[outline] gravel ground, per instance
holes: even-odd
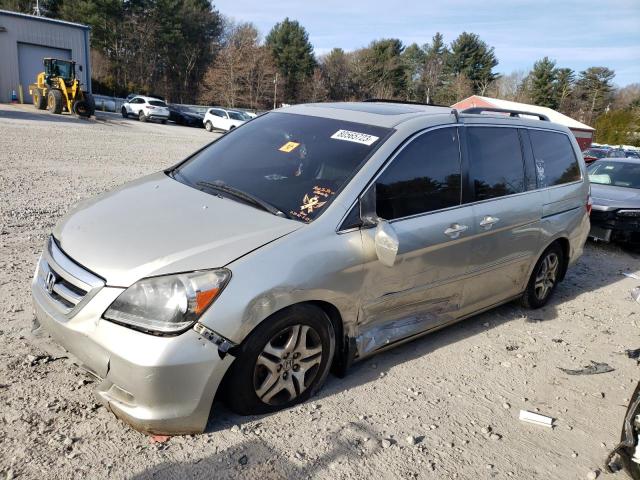
[[[32,318],[29,285],[36,261],[53,224],[75,202],[142,175],[165,168],[216,137],[202,130],[160,124],[144,124],[104,114],[90,121],[34,111],[32,107],[0,105],[0,184],[2,223],[0,227],[0,478],[263,478],[455,478],[584,479],[597,473],[608,450],[617,442],[626,405],[638,378],[638,365],[623,354],[626,348],[640,348],[638,304],[632,301],[628,291],[640,282],[620,275],[622,271],[640,271],[640,254],[611,246],[587,244],[585,255],[569,273],[549,307],[529,312],[512,303],[355,365],[345,380],[330,376],[324,389],[310,402],[293,409],[265,416],[238,417],[217,403],[205,435],[174,437],[161,444],[133,430],[95,403],[92,381],[70,359],[49,355],[30,333]],[[616,371],[599,375],[569,376],[556,367],[577,368],[593,360],[610,364]],[[555,417],[554,429],[523,423],[517,419],[521,408]]]

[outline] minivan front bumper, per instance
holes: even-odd
[[[66,273],[49,252],[45,251],[33,279],[32,290],[34,309],[37,320],[54,339],[81,362],[84,368],[100,379],[97,392],[100,401],[117,416],[138,430],[145,432],[172,435],[204,432],[217,389],[234,357],[220,353],[218,345],[192,330],[173,337],[153,336],[112,323],[101,318],[103,312],[124,289],[101,286],[97,292],[91,292],[91,298],[79,310],[64,314],[55,298],[48,291],[43,280],[50,266],[57,274]]]

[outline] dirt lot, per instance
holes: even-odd
[[[345,379],[332,378],[314,400],[294,409],[259,417],[238,417],[217,403],[205,435],[174,437],[165,443],[152,443],[149,437],[133,431],[96,403],[91,382],[69,359],[48,356],[30,335],[32,316],[29,286],[35,263],[54,222],[76,201],[172,164],[215,137],[203,130],[159,124],[142,124],[106,114],[88,122],[3,104],[0,109],[0,184],[2,223],[0,227],[0,478],[321,478],[458,478],[581,479],[600,467],[608,450],[617,442],[627,401],[638,379],[639,367],[622,353],[626,348],[640,348],[640,307],[628,293],[639,281],[621,276],[622,271],[640,271],[640,255],[614,247],[589,244],[580,262],[571,270],[549,307],[529,312],[512,303],[356,365]],[[568,376],[556,367],[577,368],[593,360],[610,364],[616,371],[592,376]],[[553,430],[518,421],[519,409],[536,411],[556,418]]]

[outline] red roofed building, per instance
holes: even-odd
[[[550,108],[510,101],[481,96],[473,95],[459,102],[455,103],[452,107],[460,111],[468,108],[477,107],[498,108],[510,110],[516,110],[542,114],[546,115],[550,121],[567,126],[572,132],[576,138],[581,150],[588,148],[592,143],[595,130],[591,127],[556,111]]]

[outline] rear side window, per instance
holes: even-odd
[[[150,100],[148,103],[153,106],[164,107],[166,107],[167,106],[165,102],[157,100]]]
[[[378,216],[390,220],[460,205],[461,186],[459,141],[457,128],[442,128],[421,135],[406,146],[396,157],[376,182],[376,208]]]
[[[500,127],[466,127],[470,157],[469,176],[474,188],[476,201],[505,196],[525,191],[524,168],[521,145],[517,129]]]
[[[537,130],[529,130],[530,137],[535,160],[539,187],[547,187],[577,181],[581,179],[581,174],[578,162],[573,149],[571,142],[567,136],[561,133]]]

